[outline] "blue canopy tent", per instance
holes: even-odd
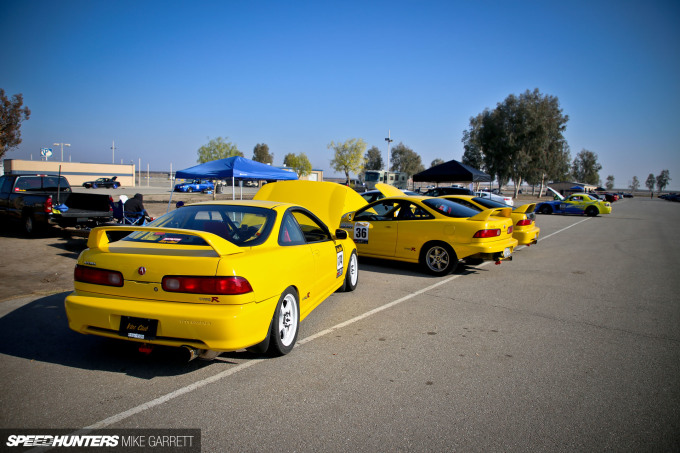
[[[235,180],[266,180],[270,181],[291,180],[295,180],[299,178],[295,172],[285,170],[238,156],[203,163],[183,170],[176,171],[175,179],[206,179],[217,180],[232,179],[232,190],[233,198],[235,198]],[[173,198],[171,193],[170,201]]]

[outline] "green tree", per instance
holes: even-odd
[[[656,184],[659,192],[662,192],[669,183],[671,179],[669,175],[669,170],[663,170],[656,178]]]
[[[578,153],[572,164],[572,176],[575,181],[593,185],[599,185],[600,179],[599,172],[602,168],[602,165],[598,163],[598,157],[596,153],[582,148],[582,151]]]
[[[380,151],[377,147],[373,146],[367,151],[364,157],[365,161],[364,170],[381,170],[384,166],[384,162]]]
[[[515,197],[524,179],[534,184],[541,182],[541,192],[546,178],[553,179],[567,172],[569,164],[569,148],[563,135],[569,117],[564,115],[556,97],[542,94],[536,89],[532,91],[526,91],[518,96],[511,94],[493,110],[486,109],[475,117],[470,117],[470,126],[463,134],[464,152],[463,163],[485,171],[498,180],[501,186],[511,178],[515,183]]]
[[[346,178],[346,183],[349,184],[350,180],[350,173],[360,174],[365,164],[364,152],[365,152],[367,145],[361,138],[357,139],[352,138],[342,143],[338,143],[332,142],[327,146],[334,151],[334,158],[330,161],[331,166],[335,171],[344,173]]]
[[[483,132],[484,122],[485,117],[490,113],[486,108],[485,111],[477,116],[470,118],[470,128],[463,131],[462,141],[464,145],[464,152],[461,161],[465,164],[479,170],[487,170],[485,166],[483,149],[486,143],[485,137],[482,136]]]
[[[255,145],[253,152],[253,160],[262,163],[273,165],[274,155],[270,153],[268,145],[264,144],[259,144],[259,143]]]
[[[20,129],[22,121],[29,120],[31,112],[27,107],[23,107],[23,94],[15,94],[11,100],[6,97],[4,89],[0,89],[0,160],[7,151],[18,146],[22,142]]]
[[[421,157],[410,148],[401,142],[391,149],[391,164],[390,171],[395,171],[407,173],[410,176],[425,170],[421,160]]]
[[[431,162],[430,167],[430,168],[441,164],[445,163],[444,159],[436,158]]]
[[[300,178],[311,174],[312,166],[308,158],[305,153],[301,153],[298,155],[292,153],[288,153],[284,158],[284,166],[287,166],[293,169],[297,174],[299,179]]]
[[[239,151],[235,145],[221,137],[216,137],[218,138],[210,140],[208,144],[201,146],[198,151],[198,163],[204,163],[216,160],[237,156],[244,157],[243,153]]]
[[[654,187],[656,183],[656,179],[654,175],[651,173],[650,173],[645,183],[646,187],[649,189],[653,196]]]
[[[633,176],[632,181],[629,187],[631,190],[631,192],[633,192],[637,191],[640,185],[640,181],[638,180],[637,176]]]
[[[612,175],[608,175],[606,181],[605,187],[610,191],[614,188],[614,176]]]

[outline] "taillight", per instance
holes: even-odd
[[[475,233],[473,237],[476,238],[492,238],[497,237],[501,235],[501,230],[499,229],[483,229],[485,230],[480,230]]]
[[[513,228],[515,227],[512,226],[508,227],[507,232],[508,234],[512,234],[513,230]]]
[[[112,196],[109,196],[109,212],[112,213],[113,211],[113,200]]]
[[[518,221],[516,225],[519,227],[520,226],[530,226],[533,222],[533,220],[529,219],[524,219],[519,221]]]
[[[236,295],[248,293],[253,291],[251,285],[245,278],[232,276],[220,277],[175,276],[174,276],[165,276],[162,280],[162,289],[168,292],[175,292],[201,294],[211,294]]]
[[[122,287],[124,283],[123,277],[120,272],[103,269],[94,268],[80,265],[76,265],[74,276],[75,281],[86,283],[118,287]]]
[[[44,211],[44,212],[49,213],[51,213],[53,208],[53,206],[52,195],[48,196],[45,202]]]

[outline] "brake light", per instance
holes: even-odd
[[[532,224],[533,222],[533,220],[529,219],[524,219],[517,222],[517,226],[528,226]]]
[[[120,272],[103,269],[94,268],[80,265],[76,265],[74,276],[75,281],[79,282],[109,286],[122,287],[124,283],[123,277]]]
[[[251,285],[245,278],[233,276],[219,277],[178,276],[164,276],[162,282],[162,289],[168,292],[175,292],[201,294],[211,294],[234,295],[245,294],[253,291]]]
[[[49,213],[51,213],[53,208],[53,204],[52,197],[51,195],[45,200],[44,212]]]
[[[513,228],[512,224],[509,228],[508,226],[507,232],[508,234],[512,234],[514,226]]]
[[[497,237],[501,235],[501,230],[499,229],[483,229],[485,230],[480,230],[475,233],[473,237],[476,238],[492,238]]]
[[[109,196],[109,212],[112,213],[113,211],[113,200],[112,196]]]

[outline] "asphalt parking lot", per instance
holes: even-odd
[[[512,262],[469,267],[447,277],[430,277],[411,265],[360,259],[360,282],[356,292],[333,294],[302,323],[298,345],[290,355],[272,360],[241,351],[223,354],[212,362],[181,363],[173,350],[159,349],[147,358],[125,343],[76,334],[67,328],[63,306],[75,260],[85,240],[58,236],[31,240],[10,232],[0,233],[0,244],[8,257],[0,266],[4,295],[0,294],[0,378],[2,385],[0,428],[201,428],[203,451],[605,451],[679,451],[680,445],[680,282],[678,274],[680,204],[634,197],[615,203],[613,215],[596,217],[537,216],[542,235],[538,245],[517,251]],[[17,273],[32,275],[34,284],[15,290]],[[61,276],[31,295],[50,272]]]

